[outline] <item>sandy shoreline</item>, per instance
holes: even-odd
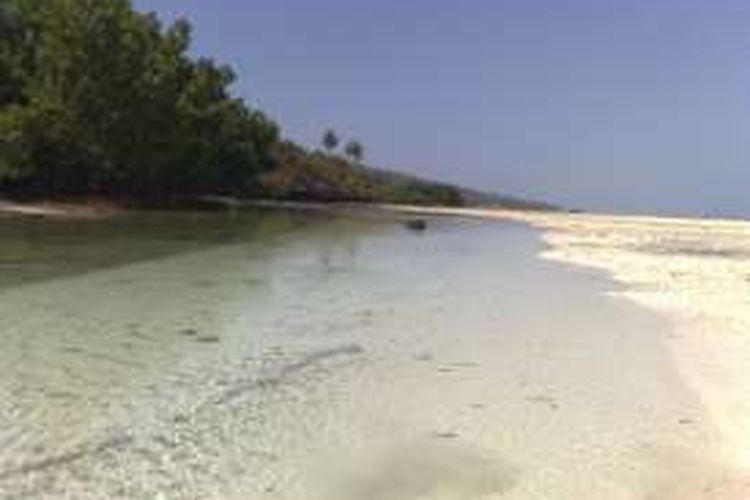
[[[750,321],[750,223],[722,221],[590,216],[559,216],[538,218],[531,223],[545,230],[545,240],[552,246],[542,257],[607,270],[624,288],[618,294],[666,315],[673,321],[675,332],[669,347],[686,382],[700,397],[723,438],[727,461],[744,469],[750,467]]]
[[[474,209],[438,209],[427,211],[411,206],[405,211],[467,216],[525,222],[544,231],[544,239],[551,247],[542,254],[544,258],[607,271],[623,288],[614,293],[667,316],[675,327],[669,347],[684,380],[702,400],[723,440],[722,447],[727,463],[743,471],[750,470],[750,225],[749,221],[526,212]]]
[[[43,202],[27,203],[17,202],[0,199],[0,216],[13,217],[29,217],[51,219],[96,219],[109,217],[124,211],[123,207],[114,203],[95,201],[80,203],[47,201]]]

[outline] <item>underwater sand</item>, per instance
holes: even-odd
[[[0,368],[0,498],[277,499],[348,500],[584,499],[642,499],[675,500],[742,498],[742,484],[724,451],[724,430],[674,354],[675,330],[671,322],[617,296],[624,290],[603,274],[538,258],[547,248],[539,232],[513,223],[437,220],[421,235],[393,222],[279,213],[246,215],[128,216],[110,221],[0,221]]]

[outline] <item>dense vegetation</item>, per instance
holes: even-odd
[[[172,192],[236,191],[249,188],[257,174],[273,166],[270,151],[278,136],[277,127],[261,113],[230,96],[228,89],[234,78],[232,70],[206,59],[193,60],[186,54],[190,41],[190,25],[182,20],[165,29],[155,16],[134,12],[128,0],[5,0],[0,11],[0,136],[0,171],[5,180],[43,193],[112,192],[142,195],[156,195]]]
[[[190,56],[191,25],[183,20],[164,27],[154,15],[135,11],[129,0],[1,0],[0,5],[0,188],[4,193],[43,196],[98,195],[155,200],[210,193],[292,199],[376,201],[419,203],[463,204],[465,192],[453,187],[363,167],[364,145],[353,139],[345,143],[337,154],[341,139],[331,129],[323,135],[323,151],[309,151],[281,139],[277,124],[229,92],[235,76],[231,69],[212,60]]]
[[[263,194],[272,198],[299,200],[330,201],[358,201],[403,203],[460,205],[464,203],[461,190],[452,186],[423,180],[401,174],[362,167],[335,154],[316,151],[311,153],[290,142],[280,142],[276,148],[277,166],[261,178]]]

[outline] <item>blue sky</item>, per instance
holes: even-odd
[[[539,198],[572,206],[601,210],[750,216],[750,1],[740,0],[439,0],[135,0],[137,8],[157,11],[165,21],[184,15],[195,24],[194,52],[232,64],[241,78],[235,91],[279,121],[288,137],[313,146],[328,126],[364,143],[371,163],[485,189]]]

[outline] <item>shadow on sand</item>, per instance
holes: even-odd
[[[336,500],[394,500],[474,498],[494,497],[510,491],[517,483],[519,476],[518,469],[504,460],[484,451],[459,442],[437,443],[430,440],[425,440],[384,449],[370,456],[346,461],[348,465],[325,476],[336,477],[335,482],[324,487],[319,499]]]

